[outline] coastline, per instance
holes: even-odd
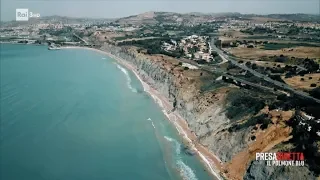
[[[173,108],[167,99],[143,80],[143,79],[139,74],[136,67],[123,59],[114,55],[109,52],[98,49],[88,47],[70,46],[65,46],[60,49],[82,49],[94,51],[98,53],[106,55],[112,58],[125,67],[133,72],[138,79],[141,83],[143,87],[145,92],[147,92],[162,109],[163,112],[170,122],[174,125],[177,130],[179,134],[187,143],[189,148],[193,150],[197,155],[205,166],[210,172],[214,176],[218,179],[221,180],[223,179],[220,174],[222,166],[220,159],[202,145],[197,142],[195,134],[191,132],[186,122],[176,111],[172,112],[171,111]]]

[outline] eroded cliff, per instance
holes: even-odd
[[[272,150],[277,145],[289,140],[292,129],[284,124],[293,116],[293,112],[285,112],[278,114],[274,111],[270,111],[265,103],[274,97],[263,93],[245,89],[240,89],[232,85],[215,80],[216,76],[198,69],[193,70],[182,67],[178,60],[163,55],[153,56],[141,52],[133,47],[118,47],[106,44],[101,48],[127,61],[137,67],[138,72],[149,85],[156,89],[172,103],[173,111],[177,111],[187,122],[188,126],[197,137],[197,140],[211,152],[220,158],[223,167],[221,173],[229,179],[264,179],[267,177],[276,177],[282,179],[289,177],[289,179],[299,179],[304,178],[311,179],[316,177],[305,167],[301,168],[291,167],[282,168],[272,167],[268,167],[258,162],[254,161],[255,156],[255,152],[264,152]],[[213,88],[206,90],[201,89],[207,83],[211,84]],[[299,176],[294,176],[294,173],[305,172]],[[284,170],[286,173],[281,175]]]

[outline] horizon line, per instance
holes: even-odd
[[[186,14],[192,14],[196,13],[205,15],[224,14],[222,13],[231,14],[250,15],[266,16],[271,15],[307,15],[320,16],[320,13],[304,13],[300,12],[294,13],[265,13],[267,14],[260,13],[262,14],[254,13],[244,13],[227,11],[223,12],[196,12],[198,11],[181,13],[180,12],[164,11],[145,11],[145,12],[137,14],[128,15],[128,16],[115,17],[111,18],[105,17],[98,17],[88,16],[84,17],[76,16],[56,15],[58,14],[53,15],[49,15],[43,16],[40,17],[40,21],[43,18],[53,17],[54,16],[67,18],[82,19],[104,19],[108,20],[125,18],[139,15],[152,12],[155,13],[167,13]],[[4,20],[6,21],[0,20],[0,22],[8,22],[15,21],[15,19],[11,20]]]

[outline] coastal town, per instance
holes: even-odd
[[[1,22],[0,35],[0,43],[41,45],[48,46],[48,50],[60,50],[64,48],[86,48],[102,51],[121,62],[150,86],[149,91],[163,97],[167,115],[175,117],[171,121],[181,128],[179,132],[189,139],[183,148],[186,154],[203,156],[209,168],[219,176],[229,179],[261,179],[260,170],[270,168],[262,164],[259,170],[254,159],[256,153],[262,151],[303,151],[309,165],[302,168],[282,169],[290,178],[295,174],[300,174],[301,178],[312,179],[320,176],[320,116],[319,112],[320,104],[320,23],[318,15],[290,14],[257,15],[234,13],[210,14],[155,12],[149,12],[141,14],[117,19],[92,19],[70,18],[56,16],[20,23],[14,22]],[[269,172],[278,173],[274,168]],[[218,147],[212,144],[224,144]],[[278,177],[282,177],[281,173],[276,175]]]

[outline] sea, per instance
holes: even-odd
[[[143,89],[142,85],[132,72],[119,64],[113,59],[107,56],[90,50],[76,49],[47,50],[47,46],[9,44],[0,44],[0,121],[0,175],[2,180],[177,180],[204,180],[215,179],[206,169],[197,156],[191,156],[185,153],[184,146],[181,138],[172,124],[167,120],[160,107]]]

